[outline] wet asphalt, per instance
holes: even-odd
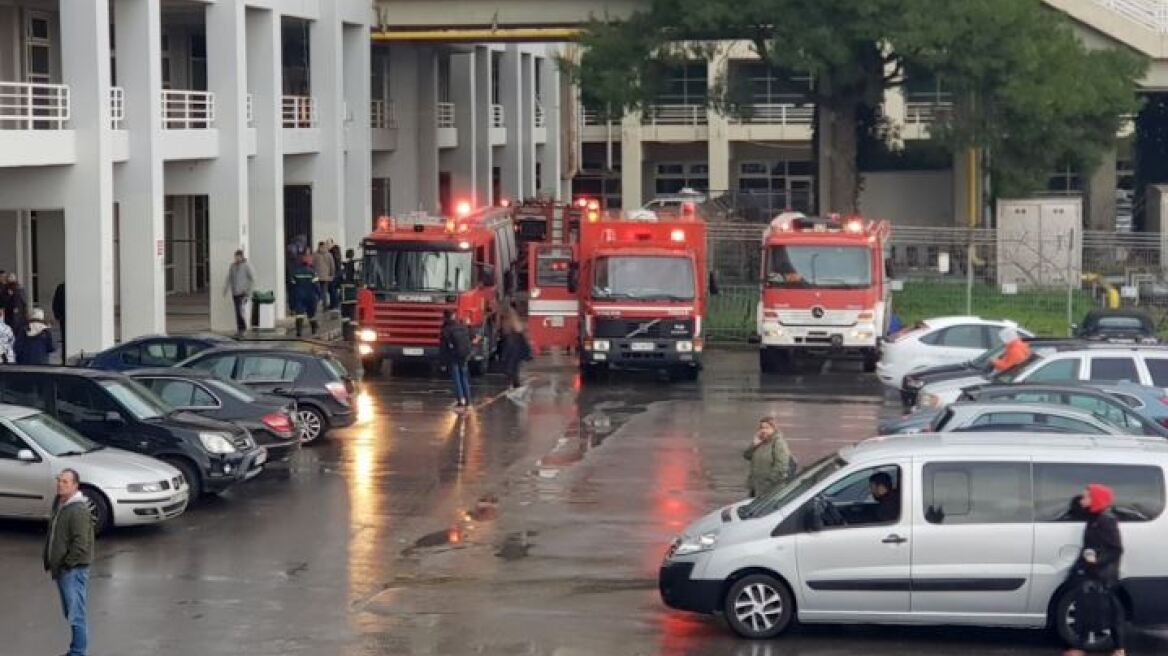
[[[652,374],[616,374],[601,382],[582,384],[565,356],[543,356],[528,369],[529,393],[520,403],[507,398],[499,375],[475,379],[476,408],[462,417],[451,411],[447,381],[423,371],[394,372],[365,382],[358,402],[361,421],[220,497],[209,498],[176,520],[160,526],[116,530],[98,541],[89,599],[91,655],[322,655],[440,654],[509,655],[659,654],[770,656],[830,656],[858,654],[1059,654],[1059,647],[1043,632],[940,628],[813,626],[768,643],[736,639],[718,619],[671,611],[658,600],[655,575],[667,542],[692,519],[744,495],[745,462],[740,457],[760,416],[774,415],[801,464],[870,435],[879,419],[899,409],[855,362],[805,369],[801,375],[760,379],[753,351],[708,352],[707,367],[698,383],[670,382]],[[54,586],[39,566],[44,524],[0,521],[0,656],[32,656],[63,653],[67,640]],[[1129,654],[1168,653],[1168,635],[1139,634]]]

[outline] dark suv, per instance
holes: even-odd
[[[301,441],[307,444],[326,434],[331,429],[352,425],[356,419],[352,397],[355,391],[353,382],[342,364],[327,351],[282,345],[267,345],[254,343],[221,347],[202,352],[176,366],[207,370],[220,377],[234,380],[262,393],[282,396],[295,400],[301,427]]]
[[[40,409],[98,443],[158,458],[180,470],[189,483],[191,500],[205,492],[221,492],[260,473],[267,456],[265,448],[258,446],[246,430],[232,424],[176,410],[138,383],[120,374],[88,369],[60,367],[0,366],[0,402]]]

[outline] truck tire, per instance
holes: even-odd
[[[375,377],[380,375],[383,364],[383,358],[377,357],[362,358],[362,368],[365,376]]]
[[[776,349],[764,347],[759,350],[759,367],[761,372],[765,374],[770,374],[777,373],[777,354]]]
[[[786,374],[793,373],[794,367],[794,354],[790,350],[771,347],[766,347],[760,350],[760,368],[763,373],[774,374]]]
[[[866,350],[863,355],[863,371],[866,373],[875,373],[879,358],[876,349],[871,350]]]

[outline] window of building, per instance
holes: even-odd
[[[776,214],[789,209],[809,214],[814,210],[813,176],[810,162],[781,160],[777,161],[749,161],[739,163],[738,191],[744,195],[744,205],[758,214],[761,219],[768,220]]]
[[[1068,164],[1061,167],[1050,174],[1047,185],[1047,191],[1057,195],[1076,195],[1082,193],[1084,189],[1084,184],[1081,175],[1075,168]]]
[[[502,53],[491,53],[491,104],[501,104],[501,86],[500,82],[501,76],[501,61]]]
[[[655,191],[656,195],[675,194],[686,188],[702,191],[708,190],[708,165],[704,162],[697,163],[691,162],[671,162],[657,164],[655,170]]]
[[[451,65],[449,55],[443,55],[438,57],[437,74],[437,84],[438,102],[451,102]]]
[[[753,104],[804,104],[808,102],[808,93],[813,90],[814,80],[810,74],[799,74],[791,76],[783,76],[764,63],[756,62],[736,62],[731,64],[731,72],[733,83],[739,85],[738,91],[744,99]]]
[[[1029,463],[967,463],[928,463],[923,470],[923,490],[924,516],[930,524],[994,524],[1030,522],[1032,514],[1032,496]]]
[[[1035,522],[1083,521],[1084,517],[1077,505],[1077,498],[1088,483],[1098,483],[1110,486],[1115,493],[1113,512],[1120,521],[1150,521],[1162,514],[1165,504],[1165,488],[1162,470],[1157,466],[1127,465],[1106,465],[1095,463],[1040,464],[1034,466]]]
[[[660,105],[706,105],[708,96],[707,63],[703,62],[694,62],[668,68],[664,73],[661,89],[657,96],[656,102]]]
[[[907,103],[947,103],[952,101],[952,93],[947,91],[941,77],[932,72],[910,65],[905,68],[904,79],[904,91]]]
[[[376,177],[372,179],[372,228],[376,230],[378,217],[387,216],[392,213],[391,196],[391,182],[390,178],[378,178]]]

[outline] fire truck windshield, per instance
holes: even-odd
[[[363,269],[364,283],[376,291],[458,292],[467,291],[472,283],[472,257],[470,252],[445,250],[366,248]]]
[[[597,299],[678,300],[692,300],[695,295],[694,269],[692,260],[686,257],[666,256],[607,256],[596,259],[592,296]]]
[[[768,287],[850,289],[870,287],[872,280],[871,250],[862,246],[773,246],[769,251],[766,279]]]

